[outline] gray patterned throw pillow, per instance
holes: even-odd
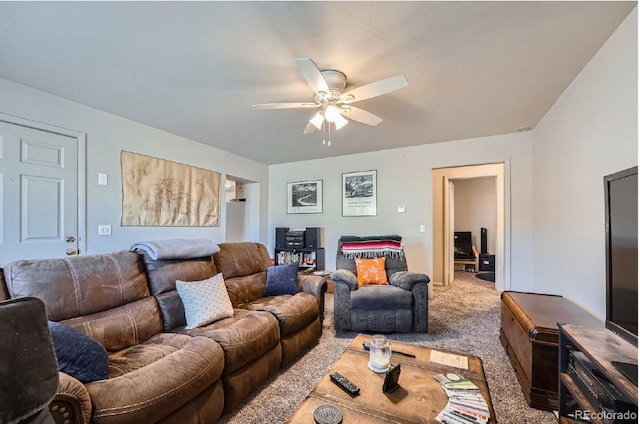
[[[206,325],[221,319],[233,316],[233,307],[231,302],[221,273],[218,274],[208,279],[199,281],[189,282],[178,280],[176,282],[176,288],[181,299],[184,305],[187,328],[190,329]]]

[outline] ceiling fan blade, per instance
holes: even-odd
[[[318,129],[310,122],[308,122],[304,130],[303,134],[309,134],[314,132]]]
[[[347,104],[371,98],[392,92],[405,87],[408,86],[408,82],[404,75],[399,75],[358,87],[346,92],[340,97],[340,101]]]
[[[309,85],[317,95],[320,92],[329,93],[329,89],[327,84],[323,77],[318,68],[312,60],[308,58],[295,58],[299,70]]]
[[[251,106],[257,109],[279,109],[300,108],[307,108],[318,107],[321,106],[315,103],[303,102],[299,102],[295,103],[275,103],[255,104]]]
[[[341,113],[346,117],[355,121],[361,122],[361,123],[372,126],[376,126],[383,121],[381,118],[365,110],[353,106],[349,106],[341,109]]]

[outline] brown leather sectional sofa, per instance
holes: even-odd
[[[128,251],[55,259],[15,261],[5,266],[0,276],[0,298],[31,296],[41,298],[45,303],[49,320],[62,322],[96,339],[107,349],[109,357],[109,379],[84,384],[61,371],[58,394],[49,407],[57,423],[211,423],[238,404],[252,391],[280,368],[295,359],[321,337],[326,283],[322,277],[299,276],[299,294],[263,297],[267,267],[272,266],[266,248],[259,243],[220,243],[220,252],[209,258],[154,260],[147,255]],[[234,315],[203,327],[186,329],[184,308],[176,289],[176,280],[197,281],[211,277],[222,272],[234,310]]]

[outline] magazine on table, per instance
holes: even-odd
[[[447,374],[439,374],[434,377],[440,384],[447,395],[449,400],[445,408],[437,415],[436,420],[444,424],[486,424],[490,418],[490,412],[486,401],[482,395],[478,387],[471,381],[462,375],[457,373],[449,373]]]

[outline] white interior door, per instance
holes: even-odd
[[[17,259],[57,257],[78,254],[78,142],[76,138],[14,124],[0,122],[0,203],[1,207],[0,232],[0,266]]]

